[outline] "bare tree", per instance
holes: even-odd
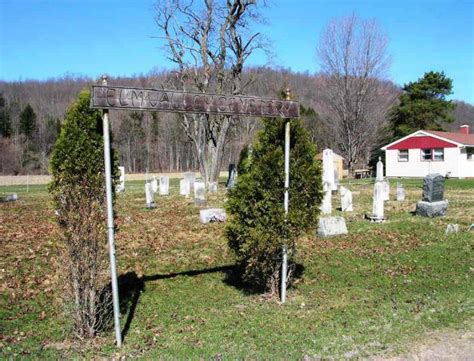
[[[249,24],[258,19],[256,0],[204,0],[198,4],[191,0],[161,0],[156,3],[156,22],[163,34],[169,51],[169,59],[177,65],[178,69],[173,83],[176,88],[186,91],[194,90],[204,93],[227,94],[237,95],[242,93],[247,84],[242,82],[242,73],[244,64],[248,58],[257,48],[261,48],[260,33],[250,33]],[[200,114],[180,116],[185,133],[193,143],[202,177],[207,182],[218,180],[224,147],[233,119],[228,116],[212,116]]]
[[[380,116],[379,97],[382,91],[380,80],[384,78],[389,67],[389,58],[387,54],[387,38],[374,20],[362,20],[353,14],[352,16],[330,21],[321,36],[317,52],[321,69],[326,79],[325,90],[326,100],[332,111],[334,120],[333,127],[337,135],[336,148],[345,157],[351,173],[357,163],[366,161],[373,139],[384,120],[385,116]]]

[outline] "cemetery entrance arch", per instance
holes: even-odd
[[[212,94],[161,89],[138,88],[118,86],[108,86],[107,81],[107,76],[103,75],[101,85],[93,85],[91,89],[91,108],[103,109],[104,151],[107,206],[107,223],[113,302],[115,331],[117,346],[121,346],[122,341],[120,327],[118,289],[115,258],[114,225],[112,203],[112,188],[110,146],[110,136],[108,110],[112,109],[171,112],[176,113],[196,113],[229,116],[264,117],[278,117],[286,119],[285,130],[285,164],[284,205],[285,213],[288,213],[289,196],[288,192],[289,186],[290,119],[299,117],[299,103],[290,100],[290,93],[288,89],[286,100],[271,99],[249,96]],[[283,250],[282,283],[281,300],[285,303],[286,287],[286,246]]]

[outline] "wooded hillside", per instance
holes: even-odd
[[[70,75],[45,81],[0,82],[0,132],[0,174],[47,173],[50,154],[67,107],[75,98],[80,91],[99,81],[89,78]],[[112,111],[111,115],[114,146],[119,152],[120,163],[126,167],[127,172],[144,172],[147,167],[149,171],[159,172],[196,170],[198,166],[191,144],[176,120],[177,114],[161,113],[116,112]],[[295,99],[299,101],[304,122],[318,148],[331,147],[336,153],[340,151],[329,101],[330,94],[326,91],[328,78],[319,74],[295,73],[285,69],[274,69],[263,67],[248,68],[244,74],[244,81],[249,83],[247,94],[268,97],[277,97],[284,88],[290,88]],[[367,141],[360,165],[368,164],[373,147],[386,135],[381,133],[387,121],[387,110],[396,102],[401,89],[391,82],[383,82],[379,88],[375,105],[368,121],[374,130]],[[229,163],[235,163],[243,146],[251,142],[260,127],[259,119],[234,119],[223,157],[223,168]],[[174,72],[152,72],[148,74],[127,78],[121,77],[109,78],[109,85],[129,85],[154,88],[173,87]],[[458,131],[460,124],[469,124],[474,130],[474,106],[463,102],[456,102],[457,106],[454,112],[455,120],[446,130]],[[31,135],[25,136],[25,126],[34,130]],[[24,111],[29,103],[34,113]]]

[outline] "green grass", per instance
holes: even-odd
[[[232,282],[228,272],[233,260],[223,235],[223,224],[201,225],[198,220],[198,209],[191,200],[178,196],[177,180],[171,180],[171,197],[156,197],[157,209],[145,210],[143,182],[129,182],[125,193],[117,196],[117,253],[119,274],[131,281],[128,296],[123,298],[122,326],[128,328],[120,355],[148,358],[234,358],[297,359],[304,356],[345,358],[405,352],[429,331],[472,328],[473,307],[472,260],[473,234],[465,231],[474,220],[474,180],[447,180],[446,197],[450,201],[447,217],[432,219],[414,217],[410,213],[421,196],[422,180],[402,180],[407,190],[407,201],[402,203],[391,201],[386,204],[387,223],[375,224],[363,219],[364,214],[370,213],[372,186],[364,182],[352,184],[355,212],[345,215],[349,235],[324,239],[309,235],[298,241],[297,261],[304,266],[303,276],[288,292],[287,304],[281,306],[276,300],[249,293]],[[27,194],[25,186],[0,187],[0,193],[17,192],[21,199],[17,202],[0,204],[0,236],[3,252],[1,269],[2,289],[0,300],[1,358],[45,358],[112,357],[117,355],[112,330],[92,341],[76,341],[70,334],[70,325],[59,299],[60,263],[53,212],[45,186],[31,186]],[[221,181],[219,194],[210,196],[209,206],[222,206],[226,195]],[[444,231],[448,223],[459,223],[463,232],[446,236]],[[396,184],[392,181],[392,195]]]

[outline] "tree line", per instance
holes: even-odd
[[[358,167],[365,167],[380,154],[380,146],[411,131],[424,128],[454,130],[461,124],[474,124],[474,107],[466,103],[446,100],[452,92],[452,81],[442,72],[427,72],[419,79],[400,87],[386,78],[390,67],[390,57],[387,53],[387,37],[375,20],[365,20],[353,15],[329,21],[316,47],[320,71],[316,74],[293,72],[285,68],[255,67],[246,65],[247,58],[256,51],[269,51],[262,34],[250,32],[249,24],[261,18],[254,1],[206,2],[189,4],[185,1],[158,1],[155,10],[156,23],[166,42],[165,50],[176,68],[169,71],[152,71],[143,75],[109,78],[109,85],[162,88],[209,93],[238,95],[243,94],[275,98],[282,97],[288,87],[294,99],[300,101],[302,122],[320,151],[327,146],[344,157],[350,171]],[[130,172],[145,172],[199,171],[206,182],[213,180],[231,163],[237,163],[241,149],[252,142],[261,126],[261,120],[241,117],[172,114],[168,113],[111,111],[113,142],[121,164]],[[68,76],[42,81],[0,82],[0,174],[47,173],[50,155],[67,108],[80,91],[99,81],[88,77]]]

